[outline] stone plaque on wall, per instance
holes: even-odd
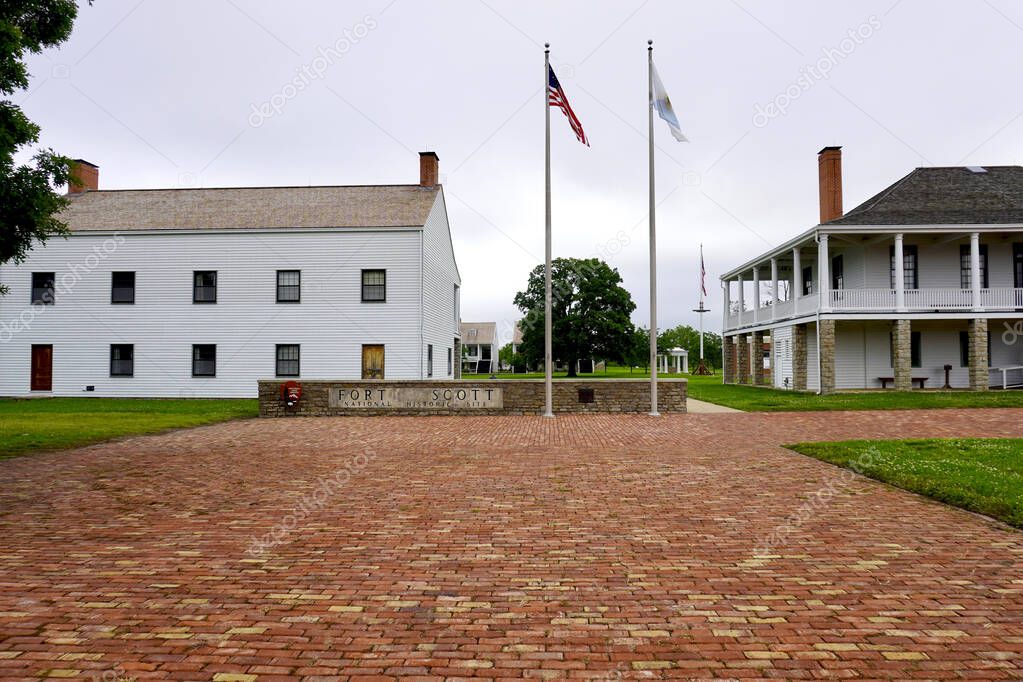
[[[356,386],[332,388],[329,394],[329,407],[342,409],[447,410],[503,409],[503,389],[499,387],[475,387],[470,385],[463,387],[404,387]]]

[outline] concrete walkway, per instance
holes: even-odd
[[[0,462],[0,677],[148,678],[231,681],[498,677],[703,678],[1019,679],[1023,674],[1023,534],[995,522],[871,481],[784,449],[781,444],[818,439],[1023,435],[1023,410],[944,410],[938,411],[787,413],[527,417],[254,419]]]
[[[741,411],[736,409],[687,397],[687,411],[691,414],[709,414],[736,413]]]

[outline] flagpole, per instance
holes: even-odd
[[[552,406],[552,272],[551,186],[550,119],[549,85],[550,79],[549,54],[549,43],[545,43],[544,95],[545,125],[545,352],[545,417],[554,417]]]
[[[654,142],[653,107],[654,98],[653,85],[652,40],[648,40],[648,131],[649,153],[649,213],[650,299],[650,366],[651,370],[650,385],[650,416],[659,416],[657,390],[657,296],[656,271],[655,191]]]
[[[704,330],[704,313],[709,312],[705,305],[705,269],[702,244],[700,244],[700,288],[699,307],[692,310],[699,314],[700,354],[700,360],[693,374],[700,376],[704,376],[713,375],[712,371],[707,369],[705,359]]]
[[[704,291],[705,285],[704,280],[705,276],[704,269],[703,247],[701,242],[700,247],[701,280],[699,314],[700,336],[700,360],[702,364],[704,360],[704,334],[703,317],[705,305],[704,304]]]

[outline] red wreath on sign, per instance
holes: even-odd
[[[302,387],[298,382],[292,381],[287,381],[281,387],[281,399],[287,407],[294,407],[300,402],[302,393]]]

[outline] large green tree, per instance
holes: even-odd
[[[77,11],[75,0],[0,0],[0,98],[0,165],[0,264],[10,261],[20,262],[36,241],[43,242],[52,236],[66,234],[66,226],[56,217],[67,202],[54,188],[67,183],[69,174],[68,160],[47,149],[36,151],[31,164],[16,165],[14,157],[20,149],[38,142],[39,130],[10,99],[14,93],[27,87],[29,75],[25,61],[25,56],[60,44],[69,37]]]
[[[575,376],[576,361],[585,358],[621,361],[629,350],[633,332],[630,316],[635,307],[630,294],[622,285],[622,279],[617,270],[598,259],[559,258],[552,261],[552,339],[554,360],[568,364],[569,376]],[[544,268],[541,264],[530,273],[525,291],[515,294],[514,303],[523,312],[521,352],[532,365],[542,366],[544,355],[544,311],[545,291]]]

